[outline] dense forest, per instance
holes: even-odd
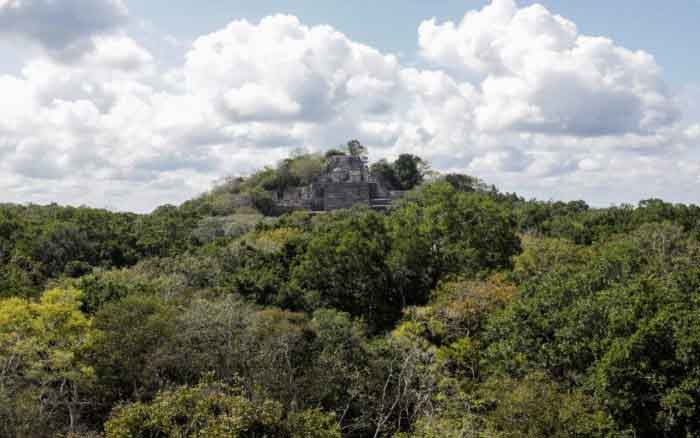
[[[700,207],[670,204],[656,199],[607,208],[591,208],[584,202],[542,202],[504,193],[467,175],[438,175],[419,158],[409,155],[373,164],[396,189],[410,191],[385,213],[363,207],[322,214],[301,211],[275,216],[270,193],[311,181],[331,154],[356,153],[357,142],[351,142],[347,151],[333,150],[324,155],[300,153],[248,177],[227,178],[207,193],[180,206],[162,206],[146,216],[80,207],[0,205],[0,437],[146,438],[167,437],[349,437],[454,438],[481,437],[700,437]]]

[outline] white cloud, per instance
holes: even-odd
[[[291,118],[313,120],[332,117],[347,100],[372,86],[390,88],[398,66],[395,56],[383,55],[374,49],[353,42],[330,27],[320,26],[311,28],[301,25],[296,17],[278,15],[265,18],[257,25],[242,21],[235,21],[222,30],[199,38],[187,54],[184,72],[188,87],[191,92],[204,94],[214,101],[220,101],[222,107],[233,121],[241,119],[286,119]]]
[[[150,66],[154,61],[153,57],[149,52],[130,37],[123,35],[109,35],[107,36],[99,36],[94,38],[94,50],[86,55],[83,63],[87,64],[94,68],[106,68],[118,71],[133,72],[137,72],[142,71]]]
[[[622,134],[631,132],[648,134],[677,120],[679,114],[660,77],[660,69],[651,55],[640,51],[634,52],[618,46],[608,39],[580,35],[572,22],[553,14],[538,4],[518,10],[513,0],[495,0],[482,10],[468,13],[461,23],[448,22],[440,24],[434,20],[423,22],[419,29],[421,52],[428,60],[480,82],[484,100],[476,110],[478,129],[493,131],[509,130],[565,134],[584,137]]]
[[[598,159],[591,157],[581,160],[578,164],[578,168],[583,171],[593,172],[594,171],[600,171],[603,167],[602,163]]]
[[[688,187],[698,183],[700,154],[693,146],[700,137],[700,128],[691,120],[680,121],[677,99],[664,88],[660,69],[650,54],[626,50],[607,39],[580,35],[574,24],[537,5],[520,9],[510,0],[495,0],[483,10],[469,12],[461,23],[424,22],[419,29],[420,50],[432,69],[419,69],[402,65],[397,57],[358,43],[329,26],[306,27],[294,17],[277,14],[255,23],[240,20],[196,40],[186,51],[182,66],[163,68],[155,57],[117,26],[86,26],[87,32],[66,39],[69,43],[46,48],[50,52],[28,62],[19,76],[0,75],[0,190],[8,201],[85,203],[123,209],[148,210],[163,202],[180,202],[208,188],[213,181],[231,173],[246,173],[277,160],[299,147],[317,151],[357,137],[369,146],[373,159],[411,152],[428,158],[437,170],[470,172],[508,191],[544,198],[586,198],[596,205],[659,196],[678,201],[699,201]],[[52,52],[89,40],[91,47],[69,62]],[[0,0],[0,10],[18,1]],[[120,3],[100,1],[103,7],[110,4],[120,11]],[[30,11],[42,2],[28,1]]]
[[[503,149],[488,152],[483,155],[477,157],[472,160],[469,166],[469,171],[478,173],[489,172],[519,172],[525,170],[533,161],[521,152],[523,151],[515,149]]]
[[[686,129],[685,133],[689,140],[700,140],[700,124],[694,124]]]
[[[231,112],[234,119],[243,120],[249,119],[256,120],[266,119],[275,120],[293,117],[299,115],[301,111],[301,105],[290,97],[285,91],[270,89],[256,83],[247,83],[239,88],[234,88],[230,90],[223,95],[223,99],[224,107]]]
[[[58,58],[69,59],[81,56],[94,48],[93,37],[109,33],[124,23],[129,13],[123,0],[0,0],[0,35],[12,36],[36,43]]]

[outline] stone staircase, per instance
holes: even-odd
[[[392,198],[372,198],[370,204],[371,208],[379,210],[385,210],[391,207],[392,202]]]

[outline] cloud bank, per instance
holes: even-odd
[[[269,16],[256,23],[238,19],[222,29],[200,37],[185,51],[182,66],[165,70],[156,57],[123,31],[126,9],[119,0],[66,1],[63,9],[48,0],[0,0],[0,37],[28,39],[44,48],[17,76],[0,74],[0,188],[5,201],[61,202],[146,211],[163,202],[180,202],[208,188],[213,181],[228,174],[244,173],[277,160],[294,149],[323,150],[353,138],[362,139],[376,159],[410,151],[428,158],[438,170],[468,172],[508,190],[542,198],[585,199],[600,205],[657,196],[685,202],[700,202],[690,188],[699,182],[700,168],[697,164],[700,124],[687,117],[687,101],[666,89],[660,68],[650,53],[630,51],[605,38],[580,35],[575,24],[537,5],[519,9],[512,0],[494,0],[481,10],[469,11],[460,23],[426,20],[417,31],[422,68],[404,66],[398,57],[354,41],[330,26],[307,27],[294,16]]]
[[[93,37],[111,32],[124,23],[128,15],[128,11],[122,0],[0,0],[0,36],[19,38],[37,44],[53,56],[70,59],[94,49]]]

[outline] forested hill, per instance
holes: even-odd
[[[420,158],[406,155],[393,162],[377,162],[372,168],[408,194],[387,213],[358,208],[317,215],[300,211],[278,217],[270,216],[271,192],[308,183],[320,171],[327,156],[300,154],[246,178],[232,178],[181,206],[164,206],[147,215],[57,206],[0,205],[0,437],[392,437],[661,437],[700,436],[700,208],[654,200],[602,209],[589,208],[585,202],[531,202],[464,175],[435,175]]]

